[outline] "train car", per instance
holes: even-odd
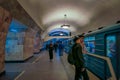
[[[112,78],[113,77],[118,79],[116,80],[120,80],[120,24],[116,24],[109,26],[100,28],[97,30],[93,32],[91,32],[85,35],[85,39],[84,40],[86,47],[88,51],[88,53],[85,57],[86,61],[86,65],[88,69],[94,73],[94,74],[100,78],[100,79],[105,80]]]

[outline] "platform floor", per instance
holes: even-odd
[[[0,80],[74,80],[74,67],[72,66],[68,63],[67,62],[66,56],[67,58],[67,56],[64,52],[63,56],[60,57],[58,53],[54,53],[54,58],[52,62],[50,62],[49,58],[48,51],[44,51],[38,54],[35,54],[32,58],[27,61],[23,63],[6,63],[6,73],[8,74],[1,77],[0,76]],[[99,80],[99,79],[89,72],[88,71],[90,78],[90,80]],[[10,75],[13,74],[12,76]]]

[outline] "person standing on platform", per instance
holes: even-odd
[[[82,36],[76,37],[73,39],[75,43],[72,48],[73,57],[75,62],[74,67],[75,65],[75,80],[78,80],[82,78],[83,75],[83,80],[89,80],[89,78],[85,67],[85,63],[83,55],[82,46],[81,47],[82,42],[81,44],[82,40],[83,42],[84,36],[80,35]]]
[[[49,58],[51,62],[53,59],[53,50],[54,48],[52,42],[49,44]]]
[[[48,50],[49,46],[49,44],[46,44],[46,50]]]
[[[54,45],[55,52],[57,52],[58,44],[56,42]]]
[[[63,56],[63,51],[64,47],[62,42],[59,42],[59,56]]]
[[[80,38],[81,36],[80,43],[80,44],[82,48],[82,53],[84,54],[88,53],[87,49],[84,43],[84,36],[83,35],[79,35]]]

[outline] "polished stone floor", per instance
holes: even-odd
[[[5,66],[6,71],[6,75],[2,75],[4,76],[0,77],[0,80],[74,80],[74,67],[70,65],[67,61],[67,54],[64,53],[63,56],[59,56],[59,55],[58,51],[56,54],[54,51],[54,55],[52,63],[51,61],[50,63],[48,51],[44,51],[38,54],[35,54],[33,57],[26,61],[22,63],[6,63],[6,68]],[[100,80],[94,77],[96,76],[94,76],[89,72],[88,72],[90,76],[90,80]]]
[[[32,65],[27,66],[27,68],[23,71],[25,71],[23,75],[22,73],[22,77],[21,75],[18,80],[68,80],[68,77],[64,68],[63,64],[61,62],[60,58],[57,57],[59,56],[55,56],[58,54],[54,53],[54,58],[52,62],[49,61],[49,59],[48,52],[44,52],[41,56],[38,57],[38,61],[36,58],[36,62],[31,64]]]

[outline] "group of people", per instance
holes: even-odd
[[[59,42],[52,44],[54,43],[50,42],[51,43],[46,45],[46,50],[50,51],[49,52],[49,58],[51,62],[53,59],[53,51],[57,52],[58,50],[59,56],[62,56],[63,55],[63,51],[64,47],[62,43],[63,42]]]
[[[85,36],[81,35],[77,37],[76,37],[73,39],[74,43],[74,44],[71,49],[72,49],[73,57],[75,62],[74,67],[75,65],[75,80],[79,80],[82,79],[83,76],[83,80],[89,80],[89,79],[85,66],[85,61],[83,55],[85,53],[87,53],[87,50],[86,52],[84,45],[85,47],[84,42],[84,37]],[[51,42],[48,47],[50,59],[51,62],[53,58],[53,50],[54,48],[56,52],[58,45],[59,44],[54,44],[54,46]],[[61,49],[58,51],[62,51],[62,48]],[[60,45],[59,45],[59,47],[63,47]],[[62,55],[61,53],[60,56]]]

